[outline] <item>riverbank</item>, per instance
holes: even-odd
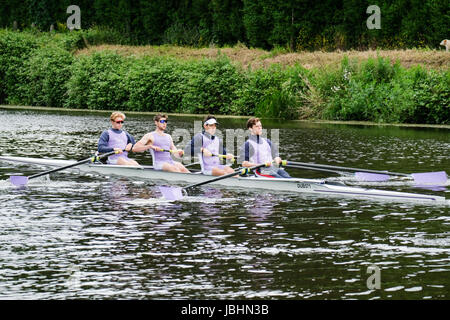
[[[292,122],[296,122],[318,124],[334,124],[347,125],[370,126],[381,126],[404,127],[427,128],[442,129],[446,129],[450,130],[450,125],[417,124],[387,123],[381,123],[366,121],[348,121],[326,120],[314,120],[289,120]],[[6,105],[0,105],[0,110],[36,111],[66,112],[96,114],[103,114],[108,117],[112,112],[118,110],[88,110],[46,107],[40,106],[28,106]],[[178,117],[195,118],[202,119],[207,114],[200,114],[166,113],[169,117],[173,116]],[[219,119],[223,118],[248,120],[249,116],[225,115],[215,115]],[[147,112],[127,111],[126,115],[136,115],[153,116],[157,114],[157,112]]]
[[[304,53],[291,54],[276,50],[269,52],[245,48],[197,49],[168,46],[150,46],[138,47],[105,45],[91,33],[76,32],[64,34],[31,33],[0,30],[0,76],[5,80],[0,83],[0,103],[7,105],[23,105],[92,110],[113,110],[191,114],[254,115],[259,117],[298,120],[326,120],[365,121],[381,123],[399,123],[450,124],[450,70],[446,66],[448,53],[431,50],[406,50],[401,54],[394,50],[390,56],[382,56],[388,52]],[[410,66],[414,61],[431,62]]]

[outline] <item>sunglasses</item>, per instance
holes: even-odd
[[[159,123],[166,123],[169,121],[165,120],[159,120]]]
[[[119,124],[123,124],[125,122],[123,121],[115,121],[115,123]]]

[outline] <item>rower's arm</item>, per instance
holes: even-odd
[[[258,165],[249,161],[250,159],[250,149],[251,147],[248,141],[247,140],[242,146],[240,150],[238,161],[239,164],[241,162],[243,167],[250,167]]]
[[[101,135],[98,142],[98,152],[101,153],[106,153],[110,152],[114,150],[114,148],[108,147],[109,137],[108,131],[104,131]]]
[[[172,136],[171,138],[170,136],[171,143],[170,150],[174,151],[174,154],[178,156],[178,157],[182,157],[184,155],[184,151],[181,149],[177,149],[173,142]]]
[[[130,143],[134,145],[135,143],[136,145],[136,142],[133,136],[127,132],[126,131],[127,139],[127,144]]]
[[[133,146],[132,151],[135,152],[143,152],[153,147],[153,138],[151,134],[150,133],[147,133]]]
[[[170,150],[178,151],[177,150],[177,149],[174,144],[173,140],[170,136],[171,145],[170,146]]]
[[[244,161],[242,164],[243,167],[251,167],[259,165],[259,164],[248,162],[250,161]]]
[[[280,164],[282,160],[281,159],[279,155],[279,152],[277,144],[272,143],[272,141],[268,139],[267,140],[271,148],[271,151],[272,157],[276,163]]]

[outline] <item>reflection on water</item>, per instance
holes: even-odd
[[[50,180],[34,179],[24,188],[13,188],[6,179],[13,174],[33,174],[47,168],[0,162],[0,225],[0,298],[27,299],[106,298],[233,299],[245,298],[304,299],[448,299],[448,272],[450,247],[448,206],[425,206],[420,204],[377,202],[347,198],[322,198],[270,191],[237,190],[205,186],[192,191],[181,201],[167,201],[162,198],[156,182],[64,172],[52,175]],[[288,123],[280,132],[282,156],[293,160],[405,172],[450,171],[448,154],[450,139],[446,130]],[[93,115],[0,111],[4,125],[0,128],[0,154],[67,159],[83,159],[94,149],[99,135],[108,124],[107,116]],[[379,184],[380,188],[412,192],[426,192],[448,196],[449,186],[440,191],[416,189],[412,183],[400,180]],[[126,124],[129,131],[138,138],[150,129],[151,118],[129,116]],[[368,268],[374,264],[381,269],[381,289],[367,288]],[[324,173],[290,169],[292,176],[325,177]],[[192,130],[193,122],[171,118],[171,125]],[[245,120],[224,121],[221,126],[236,128],[245,124]],[[333,179],[358,184],[350,179],[333,175]],[[150,163],[145,155],[137,155],[138,161]]]

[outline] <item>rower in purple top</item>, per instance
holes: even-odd
[[[202,173],[206,175],[221,176],[235,171],[232,168],[221,164],[220,157],[228,159],[234,159],[233,154],[227,154],[223,145],[223,141],[215,135],[218,123],[216,119],[213,115],[207,115],[203,121],[203,126],[204,130],[200,133],[196,134],[191,141],[185,148],[185,152],[192,157],[195,155],[199,155]]]
[[[171,153],[183,157],[184,151],[176,148],[170,135],[165,133],[167,126],[167,116],[162,114],[158,114],[154,118],[156,128],[155,131],[145,134],[141,140],[132,148],[138,152],[149,149],[152,154],[153,162],[153,168],[156,170],[161,170],[171,172],[180,172],[189,173],[190,171],[183,166],[180,162],[175,162],[171,157]]]
[[[277,146],[268,139],[261,137],[262,133],[262,125],[259,118],[250,118],[247,122],[247,127],[250,131],[250,135],[249,138],[241,148],[239,158],[239,162],[242,162],[242,166],[247,167],[252,167],[263,163],[267,163],[268,167],[257,170],[255,172],[257,176],[273,178],[291,178],[289,174],[282,168],[273,165],[273,161],[279,165],[282,161],[279,155]]]
[[[108,157],[107,164],[124,165],[140,166],[135,160],[128,158],[128,154],[132,149],[135,143],[135,139],[128,133],[122,129],[125,118],[125,115],[121,112],[113,112],[110,117],[111,123],[112,128],[104,131],[101,135],[98,144],[98,153],[107,153],[112,151],[116,151],[119,153]]]

